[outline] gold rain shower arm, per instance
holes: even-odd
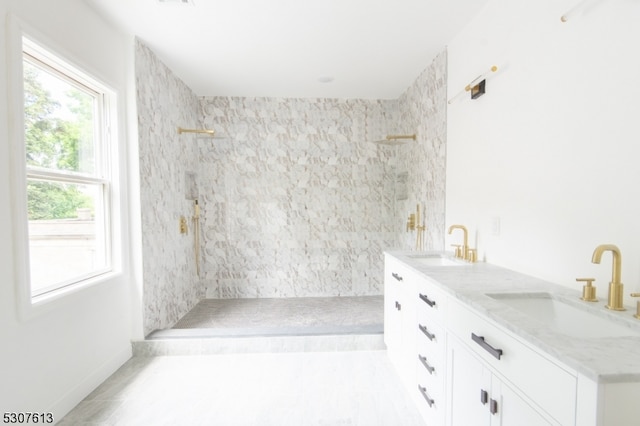
[[[386,136],[386,140],[391,141],[391,140],[406,139],[411,139],[415,141],[416,139],[416,134],[412,134],[410,135],[388,135]]]
[[[180,127],[178,127],[178,134],[186,133],[207,134],[211,136],[215,136],[215,130],[203,129],[187,129]]]
[[[385,145],[396,145],[403,144],[402,140],[409,139],[416,141],[416,134],[412,134],[410,135],[387,135],[385,139],[380,140],[373,142],[375,143]]]

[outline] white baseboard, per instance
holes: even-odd
[[[96,388],[123,365],[124,363],[132,357],[132,348],[130,344],[125,347],[107,361],[100,366],[91,374],[66,393],[57,401],[53,405],[48,411],[54,414],[54,418],[56,423],[66,415]]]

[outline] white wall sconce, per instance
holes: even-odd
[[[593,5],[602,0],[583,0],[575,5],[574,7],[560,17],[561,22],[566,22],[574,17],[577,13],[586,8],[589,4]]]

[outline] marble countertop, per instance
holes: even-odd
[[[399,260],[441,288],[455,298],[517,335],[522,340],[545,352],[576,371],[597,382],[605,383],[624,382],[640,382],[640,320],[634,319],[635,306],[626,306],[628,311],[616,312],[605,309],[606,295],[600,294],[600,302],[583,302],[579,300],[581,291],[548,282],[487,263],[466,264],[462,266],[433,266],[422,263],[415,257],[421,253],[413,251],[388,251],[387,254]],[[555,296],[577,301],[574,306],[607,318],[622,326],[629,327],[635,336],[587,338],[577,338],[563,334],[498,300],[487,295],[493,293],[549,293]]]

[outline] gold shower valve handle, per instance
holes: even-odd
[[[187,234],[188,232],[188,228],[187,221],[185,216],[180,216],[179,229],[181,234]]]
[[[634,314],[634,317],[638,319],[640,319],[640,299],[637,303],[636,314]],[[631,293],[630,296],[633,297],[640,297],[640,293]]]
[[[597,302],[596,293],[596,288],[592,284],[595,280],[595,278],[576,278],[576,282],[587,282],[583,287],[583,291],[582,296],[580,299],[585,301],[592,302]]]
[[[413,213],[411,213],[408,218],[406,229],[407,232],[411,230],[411,231],[415,230],[416,224],[416,215]]]

